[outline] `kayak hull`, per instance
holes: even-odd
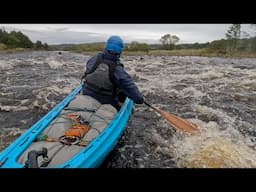
[[[124,130],[126,126],[132,111],[133,105],[133,101],[127,97],[119,112],[115,116],[109,125],[92,141],[85,147],[74,156],[68,160],[53,168],[95,168],[100,166],[107,156],[113,149],[117,143]],[[75,97],[82,90],[82,85],[80,85],[76,88],[65,98],[42,118],[32,126],[26,131],[10,145],[0,154],[0,168],[22,168],[25,166],[17,162],[19,157],[41,133],[60,113]]]

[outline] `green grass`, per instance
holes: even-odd
[[[215,57],[236,58],[256,58],[256,52],[238,52],[231,54],[217,52],[209,51],[210,50],[203,48],[205,49],[189,49],[169,50],[151,50],[147,52],[145,51],[127,51],[125,50],[122,55],[127,56],[141,56],[145,55],[160,56],[194,56]],[[26,51],[31,51],[35,49],[16,48],[12,49],[8,49],[4,44],[0,44],[0,52],[5,52],[12,53]],[[71,50],[72,52],[79,53],[86,55],[94,55],[100,52],[101,51],[87,51],[81,50],[77,49],[79,50]]]
[[[213,52],[206,49],[182,49],[178,50],[152,50],[147,52],[143,51],[124,51],[122,55],[127,56],[141,56],[145,55],[160,56],[196,56],[213,57],[237,58],[256,58],[256,52],[238,52],[231,54],[221,53],[217,52]],[[76,52],[87,55],[93,55],[99,52],[100,51],[93,51],[87,52],[89,51],[74,51]]]

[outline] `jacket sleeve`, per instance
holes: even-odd
[[[116,69],[115,70],[114,75],[116,82],[117,87],[123,91],[127,96],[128,97],[133,100],[136,104],[142,104],[144,101],[142,93],[141,93],[131,77],[123,68],[121,65],[117,65]]]

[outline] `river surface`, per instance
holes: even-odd
[[[104,162],[101,167],[108,168],[165,168],[182,167],[216,168],[236,167],[247,168],[256,167],[256,65],[256,59],[248,58],[239,59],[180,56],[125,56],[121,57],[126,69],[145,96],[149,103],[172,114],[179,116],[199,125],[201,133],[197,135],[184,134],[174,129],[166,120],[144,105],[135,105],[133,113],[124,132],[117,145]],[[79,84],[86,62],[91,56],[67,52],[60,54],[56,51],[33,51],[18,53],[0,53],[0,152],[37,121],[65,97]]]

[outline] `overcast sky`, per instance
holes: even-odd
[[[194,42],[203,43],[208,42],[219,39],[225,38],[225,34],[231,24],[0,24],[0,28],[4,27],[6,31],[15,30],[19,30],[25,34],[34,42],[37,40],[43,41],[41,42],[51,44],[74,43],[78,43],[99,42],[106,41],[110,35],[117,35],[121,36],[124,40],[126,42],[136,41],[148,43],[160,43],[159,39],[165,34],[177,35],[180,39],[180,43],[196,43]],[[248,29],[248,24],[246,25],[242,25],[242,29]]]

